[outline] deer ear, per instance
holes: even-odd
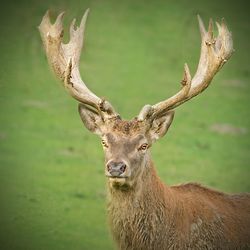
[[[88,106],[81,103],[79,103],[78,108],[78,109],[81,119],[83,122],[86,128],[93,133],[100,135],[102,134],[102,128],[104,124],[104,123],[99,113],[89,107]]]
[[[152,142],[154,142],[165,135],[173,120],[174,116],[174,111],[168,111],[168,112],[160,116],[161,117],[156,117],[153,121],[149,130],[149,135]]]

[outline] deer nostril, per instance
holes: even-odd
[[[109,164],[111,163],[107,164],[107,168],[108,172],[110,172],[112,168],[111,164]]]
[[[126,165],[123,163],[121,167],[120,166],[120,170],[123,172],[121,173],[124,173],[126,169]]]

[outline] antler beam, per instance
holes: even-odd
[[[187,65],[185,63],[184,70],[184,78],[182,81],[182,89],[178,93],[164,101],[158,103],[152,106],[148,105],[144,106],[140,113],[138,117],[139,120],[144,120],[149,118],[153,118],[161,115],[175,108],[194,97],[202,92],[208,87],[216,73],[218,72],[231,56],[233,52],[233,43],[231,34],[228,29],[223,19],[221,23],[222,24],[216,23],[218,30],[218,35],[216,39],[213,35],[213,22],[210,18],[208,30],[207,32],[205,28],[203,22],[198,15],[198,20],[200,29],[201,37],[201,51],[200,58],[197,70],[193,78],[192,79]]]
[[[75,27],[75,18],[72,22],[70,28],[70,41],[66,44],[62,43],[63,35],[63,20],[64,12],[59,14],[54,24],[51,24],[49,15],[49,11],[46,12],[39,27],[38,26],[44,46],[49,64],[50,64],[55,75],[61,80],[71,96],[81,103],[85,104],[93,108],[105,119],[116,117],[118,116],[111,104],[107,101],[97,96],[87,88],[81,78],[79,70],[79,63],[83,42],[85,25],[89,11],[88,9],[83,16],[79,27]]]

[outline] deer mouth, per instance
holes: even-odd
[[[117,188],[121,187],[125,185],[126,185],[127,181],[129,177],[129,175],[126,175],[128,174],[118,172],[118,173],[111,171],[113,172],[110,172],[106,173],[106,177],[108,178],[108,181],[112,187]]]
[[[125,190],[127,190],[129,186],[128,176],[122,176],[118,177],[108,176],[108,182],[111,188]]]
[[[118,179],[126,179],[130,176],[126,176],[116,175],[106,174],[106,177],[110,179],[115,179],[113,180]]]

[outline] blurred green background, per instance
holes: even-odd
[[[249,109],[250,83],[249,53],[250,49],[250,24],[247,1],[173,1],[153,1],[77,0],[73,1],[59,0],[35,0],[19,1],[1,2],[0,43],[0,102],[1,106],[0,127],[0,248],[4,250],[21,249],[43,250],[114,249],[106,220],[105,203],[105,178],[103,172],[103,154],[99,139],[87,131],[82,125],[77,112],[77,103],[68,96],[49,70],[37,28],[47,8],[51,9],[54,17],[62,10],[66,10],[65,28],[75,16],[79,20],[87,7],[91,9],[87,24],[85,44],[81,59],[81,72],[84,79],[97,95],[106,97],[126,119],[136,116],[143,105],[147,103],[153,104],[175,93],[179,88],[179,83],[182,77],[184,63],[188,62],[192,72],[195,71],[199,56],[200,39],[196,16],[198,12],[207,24],[209,17],[218,20],[224,16],[233,33],[235,52],[231,59],[217,76],[208,90],[198,97],[178,109],[171,129],[166,137],[155,144],[152,154],[162,180],[170,185],[184,182],[195,181],[228,192],[239,192],[250,191],[250,139],[250,113]]]

